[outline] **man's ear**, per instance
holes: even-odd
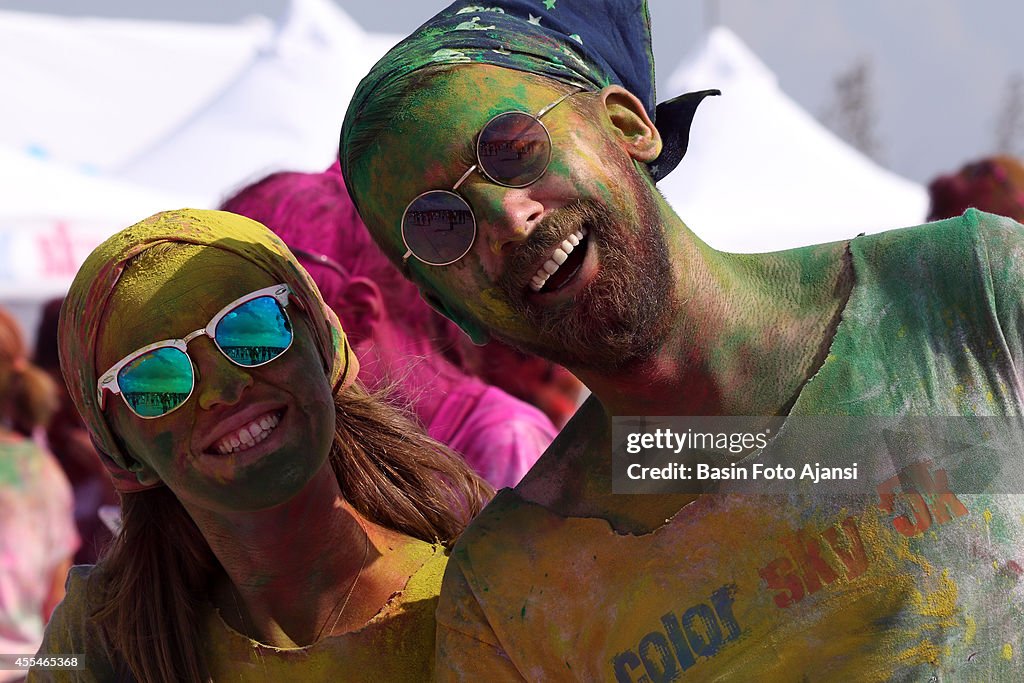
[[[610,85],[599,91],[600,101],[614,129],[618,132],[620,143],[633,159],[646,163],[653,162],[660,155],[662,148],[662,141],[659,133],[640,100],[630,92],[618,85]]]
[[[482,346],[490,342],[490,333],[476,321],[453,311],[433,293],[420,289],[420,296],[433,310],[453,322],[468,336],[475,345]]]
[[[349,279],[340,296],[341,301],[332,303],[335,310],[344,312],[343,326],[346,334],[354,345],[372,337],[375,328],[384,315],[383,297],[378,285],[372,280],[365,277],[357,276]]]

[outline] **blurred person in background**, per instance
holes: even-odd
[[[1024,220],[1024,164],[1019,159],[1009,156],[1002,155],[985,158],[967,164],[956,173],[940,176],[929,183],[930,206],[928,220],[939,220],[958,216],[971,207],[1012,218],[1020,222]]]
[[[458,332],[458,343],[464,366],[468,371],[513,396],[534,405],[544,412],[558,429],[563,428],[586,397],[585,387],[575,376],[564,367],[546,359],[517,349],[498,340],[493,340],[482,346],[476,346],[466,335]]]
[[[515,486],[554,438],[557,430],[541,411],[466,373],[459,365],[459,356],[451,353],[462,333],[423,302],[415,286],[404,279],[373,242],[350,200],[337,165],[322,173],[277,172],[250,185],[224,202],[221,208],[260,221],[281,237],[311,274],[327,302],[339,316],[360,361],[360,378],[372,391],[387,387],[395,399],[408,406],[431,436],[463,455],[469,465],[496,488]]]
[[[47,373],[30,363],[21,331],[12,315],[0,307],[0,654],[0,682],[19,680],[25,672],[6,669],[14,663],[4,660],[14,655],[33,655],[40,645],[45,624],[55,606],[63,596],[63,586],[72,557],[79,543],[73,520],[71,488],[57,461],[31,437],[46,425],[57,408],[57,390]]]
[[[57,325],[63,296],[50,301],[45,305],[37,331],[34,356],[36,365],[46,371],[55,382],[60,403],[46,430],[48,446],[59,462],[71,483],[74,493],[74,514],[81,545],[74,558],[75,564],[95,564],[103,547],[113,538],[110,529],[100,520],[99,511],[102,506],[118,506],[117,495],[99,459],[82,419],[70,398],[60,369],[57,348]]]

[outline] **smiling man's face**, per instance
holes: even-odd
[[[611,105],[599,93],[580,93],[543,116],[552,140],[552,157],[545,175],[527,187],[507,189],[474,172],[458,189],[476,216],[477,234],[471,251],[453,265],[431,267],[411,257],[408,272],[430,299],[474,337],[493,336],[573,368],[611,369],[650,354],[659,344],[670,325],[673,282],[656,193],[635,162],[643,160],[632,119],[621,103],[628,98],[616,97]],[[450,189],[474,162],[474,144],[479,130],[495,115],[509,111],[537,112],[571,89],[555,82],[534,79],[501,67],[471,65],[440,72],[410,98],[409,105],[376,141],[369,154],[352,162],[349,182],[365,220],[378,243],[395,258],[404,253],[400,227],[403,211],[413,197],[432,189]]]

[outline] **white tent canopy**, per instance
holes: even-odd
[[[263,17],[228,26],[102,19],[79,19],[0,12],[0,69],[17,74],[4,89],[22,108],[3,115],[0,144],[160,190],[199,198],[204,206],[214,206],[227,192],[274,170],[323,170],[335,159],[339,130],[347,104],[358,81],[398,37],[367,34],[330,0],[294,0],[280,27]]]
[[[3,200],[0,204],[0,303],[12,311],[21,324],[28,338],[32,339],[41,304],[47,300],[65,293],[82,262],[95,246],[115,232],[161,210],[185,206],[190,203],[173,196],[121,182],[93,176],[0,147],[0,185],[3,189]]]
[[[696,113],[686,158],[659,186],[686,224],[711,245],[722,250],[751,253],[851,238],[859,233],[913,225],[924,221],[929,200],[923,187],[883,169],[832,134],[780,90],[774,75],[730,30],[718,26],[669,78],[669,89],[674,94],[717,87],[723,96],[707,98]]]
[[[186,203],[169,195],[117,181],[85,175],[81,172],[0,148],[0,187],[4,187],[4,201],[0,203],[0,301],[42,301],[65,292],[81,263],[94,247],[111,234],[160,210],[182,207]]]
[[[245,70],[272,39],[273,28],[269,20],[256,19],[237,25],[211,25],[63,17],[0,11],[0,65],[7,103],[18,103],[17,107],[4,107],[0,129],[0,143],[17,150],[31,150],[66,165],[93,169],[106,174],[116,170],[174,134],[195,112],[219,96]]]
[[[321,171],[337,158],[339,134],[346,108],[358,82],[379,58],[397,41],[399,37],[369,36],[331,0],[293,0],[288,16],[271,43],[217,99],[194,113],[189,121],[140,158],[117,169],[117,176],[161,188],[192,193],[203,192],[214,205],[232,190],[276,170]],[[197,168],[190,168],[192,159],[206,160]]]

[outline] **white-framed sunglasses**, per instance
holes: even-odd
[[[119,395],[132,413],[143,419],[152,419],[169,414],[184,404],[193,393],[195,386],[194,364],[188,354],[188,343],[201,336],[208,336],[220,352],[235,365],[248,368],[258,367],[278,358],[291,347],[294,337],[292,325],[286,311],[291,290],[287,284],[278,284],[251,292],[224,306],[205,326],[178,339],[166,339],[141,347],[121,359],[100,376],[97,382],[97,399],[101,411],[105,406],[105,392]]]

